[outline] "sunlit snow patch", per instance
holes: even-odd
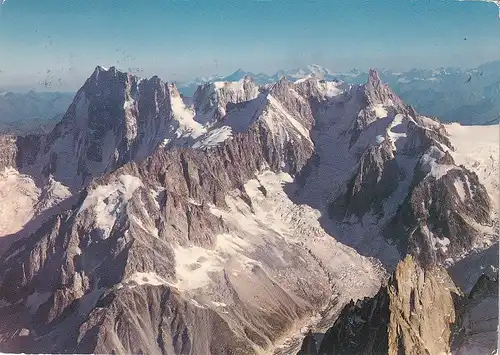
[[[170,99],[171,99],[171,105],[172,111],[174,115],[174,119],[178,121],[179,127],[177,131],[177,138],[181,137],[190,136],[194,138],[198,137],[202,134],[206,132],[206,129],[198,122],[194,120],[194,112],[190,109],[186,108],[185,104],[180,96],[172,95]]]
[[[446,175],[449,170],[456,169],[455,165],[442,164],[438,164],[437,160],[444,156],[444,153],[434,146],[432,146],[427,153],[423,155],[420,161],[423,169],[432,176],[438,180],[445,175]]]
[[[478,126],[462,126],[456,123],[445,126],[452,144],[455,148],[455,151],[450,151],[457,165],[463,165],[468,169],[476,173],[480,181],[486,188],[491,197],[496,210],[498,209],[498,203],[500,200],[499,188],[500,184],[499,161],[499,154],[500,140],[499,135],[500,125]],[[473,192],[466,176],[466,181],[469,193]]]
[[[296,84],[302,83],[306,81],[311,78],[312,78],[312,75],[308,75],[304,77],[299,79],[294,82]]]
[[[196,149],[199,148],[204,148],[213,147],[231,138],[232,136],[232,128],[229,126],[223,126],[212,130],[208,133],[200,138],[196,143],[194,143],[192,147]]]
[[[407,137],[407,127],[408,119],[404,116],[398,113],[394,118],[390,124],[387,129],[387,134],[391,143],[392,143],[393,149],[397,149],[399,145],[398,140],[403,139]]]
[[[91,212],[94,219],[94,225],[96,229],[101,231],[101,238],[106,239],[111,231],[116,220],[127,202],[132,198],[134,191],[143,184],[139,178],[129,175],[122,175],[116,183],[100,186],[89,192],[78,213]]]
[[[166,285],[170,284],[164,279],[154,272],[136,272],[123,282],[127,284],[131,283],[130,287],[133,287],[137,285],[141,286],[142,285],[150,285],[155,286]]]
[[[462,201],[465,201],[466,196],[466,192],[464,184],[462,180],[457,178],[454,182],[454,186],[456,190],[458,195]],[[467,177],[466,174],[465,176]]]
[[[325,82],[325,83],[321,85],[323,86],[326,92],[325,91],[325,96],[330,97],[332,97],[337,96],[343,92],[336,84],[337,83],[329,82]]]
[[[0,171],[0,237],[9,234],[17,232],[33,217],[35,205],[38,201],[42,191],[36,185],[32,178],[27,175],[21,174],[16,170],[12,168],[5,168],[4,171]]]
[[[242,271],[260,263],[243,255],[243,251],[252,249],[251,245],[239,237],[228,234],[221,234],[217,236],[216,244],[213,249],[206,249],[198,246],[192,245],[188,247],[177,246],[174,250],[175,254],[177,282],[174,286],[181,290],[191,290],[201,288],[209,284],[211,280],[210,275],[215,272],[219,272],[225,269],[231,260],[236,261],[238,266],[238,271]]]
[[[377,118],[383,118],[388,116],[388,112],[387,111],[382,104],[378,104],[373,107],[373,111],[375,114]]]

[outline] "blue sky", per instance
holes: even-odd
[[[167,80],[179,81],[210,74],[228,74],[239,68],[254,72],[272,73],[281,68],[288,69],[316,63],[335,71],[343,71],[355,67],[366,69],[371,67],[403,70],[415,67],[427,68],[445,66],[472,67],[489,60],[500,59],[500,20],[494,4],[448,0],[270,0],[266,1],[226,0],[7,0],[0,10],[0,87],[40,88],[40,82],[46,81],[54,90],[73,90],[82,84],[97,64],[135,70],[141,77],[156,74]]]

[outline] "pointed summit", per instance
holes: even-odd
[[[287,91],[287,90],[290,86],[291,83],[287,77],[288,76],[282,76],[277,82],[270,87],[270,89],[269,93],[270,93],[274,95],[279,96],[283,93]]]
[[[381,79],[377,71],[373,69],[370,69],[368,75],[368,79],[367,86],[370,86],[376,88],[380,87],[382,83],[381,80]]]
[[[120,92],[119,88],[124,88],[128,85],[126,83],[130,81],[138,82],[139,80],[137,77],[129,75],[128,73],[120,71],[115,67],[106,68],[98,65],[82,87],[86,94],[103,94],[103,90],[107,93]]]
[[[319,353],[336,354],[340,353],[363,354],[396,354],[401,353],[426,354],[444,354],[451,353],[450,342],[453,332],[453,322],[459,321],[453,301],[462,297],[462,293],[453,281],[445,269],[439,266],[435,266],[424,269],[409,255],[398,264],[386,287],[382,287],[373,298],[366,298],[355,303],[353,301],[345,306],[336,322],[326,333],[322,340]]]
[[[97,65],[94,71],[94,72],[99,71],[97,72],[104,71],[108,71],[109,69],[109,68],[99,65]]]
[[[51,174],[59,181],[71,188],[78,189],[92,177],[98,176],[135,159],[141,159],[147,156],[157,148],[166,132],[176,109],[183,112],[184,107],[180,105],[174,106],[180,101],[180,95],[174,84],[166,84],[157,77],[150,79],[141,79],[129,73],[120,71],[113,67],[108,69],[98,66],[77,93],[72,104],[61,121],[48,136],[47,162],[44,166],[44,174]],[[78,145],[79,149],[71,148]]]
[[[252,73],[247,72],[240,68],[238,70],[226,77],[222,79],[223,81],[232,82],[238,81],[244,78],[244,77],[248,75],[253,76]]]
[[[368,101],[372,105],[377,105],[390,106],[398,109],[395,110],[401,113],[406,112],[406,106],[401,100],[391,89],[387,84],[383,83],[378,72],[374,69],[370,69],[368,74],[368,78],[367,82],[364,86],[364,91]]]
[[[289,83],[290,82],[287,76],[281,76],[277,83],[275,84],[280,85],[285,85]]]

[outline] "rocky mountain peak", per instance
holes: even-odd
[[[293,82],[289,81],[287,77],[283,76],[273,85],[271,87],[269,91],[270,94],[278,96],[285,93],[286,91],[286,95],[289,95],[288,90],[293,87]]]
[[[351,301],[343,310],[334,324],[326,333],[321,343],[319,352],[303,352],[299,354],[357,355],[366,354],[382,355],[411,354],[491,354],[497,345],[498,305],[498,275],[495,279],[482,274],[467,297],[454,283],[445,269],[439,266],[425,267],[420,265],[410,255],[398,264],[392,276],[374,297],[355,302]],[[312,342],[306,335],[303,345],[303,349]]]
[[[401,100],[390,88],[387,84],[383,83],[378,72],[376,70],[370,69],[367,82],[363,87],[366,98],[368,103],[373,106],[376,105],[387,106],[392,107],[400,113],[406,113],[406,105]]]
[[[336,355],[341,354],[388,354],[392,355],[401,354],[450,354],[452,329],[456,319],[455,306],[455,300],[462,295],[461,291],[456,287],[444,268],[437,266],[423,269],[410,255],[401,261],[398,265],[387,285],[382,287],[375,297],[365,299],[356,303],[352,302],[346,306],[332,328],[328,330],[322,341],[319,353]]]
[[[45,175],[51,175],[68,186],[80,186],[91,177],[98,176],[131,160],[144,158],[153,152],[167,135],[176,128],[175,113],[184,110],[179,92],[173,83],[166,84],[157,77],[149,79],[141,79],[129,73],[122,72],[113,67],[109,69],[97,67],[78,92],[64,117],[47,137],[43,151],[43,171]]]
[[[238,81],[228,82],[213,82],[200,85],[193,96],[193,100],[194,108],[198,115],[197,119],[203,124],[212,124],[222,119],[226,114],[228,110],[228,105],[232,105],[252,100],[258,96],[259,92],[259,87],[250,76],[246,75]]]
[[[372,69],[370,69],[368,73],[368,78],[367,85],[368,87],[377,88],[378,88],[385,84],[383,84],[379,74],[376,70]]]
[[[82,88],[87,88],[90,90],[94,89],[96,90],[100,88],[101,90],[106,87],[110,91],[115,90],[121,87],[124,87],[129,80],[132,81],[138,81],[137,77],[134,76],[129,73],[120,71],[115,67],[106,68],[101,66],[97,66],[93,72],[86,81]]]

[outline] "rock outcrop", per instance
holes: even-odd
[[[424,270],[412,257],[408,256],[399,264],[386,286],[382,287],[377,295],[373,298],[352,302],[346,306],[331,329],[327,331],[319,349],[319,354],[448,354],[451,350],[451,341],[452,329],[456,320],[455,304],[462,295],[460,290],[454,284],[444,268],[434,266]]]
[[[481,233],[481,226],[492,224],[491,216],[492,208],[491,200],[485,188],[480,183],[476,174],[462,167],[456,167],[453,163],[451,156],[441,153],[443,158],[448,159],[440,168],[436,166],[426,169],[423,165],[430,155],[425,155],[417,166],[410,194],[407,197],[392,220],[385,228],[386,235],[397,243],[402,253],[407,252],[416,256],[425,263],[434,263],[443,261],[451,256],[458,255],[471,248]],[[445,169],[443,173],[435,171],[439,169]]]
[[[459,320],[454,328],[454,336],[452,344],[453,353],[458,355],[475,354],[493,354],[497,350],[498,340],[498,302],[499,298],[498,268],[497,273],[492,277],[482,274],[469,294],[467,298],[463,299],[457,312]]]

